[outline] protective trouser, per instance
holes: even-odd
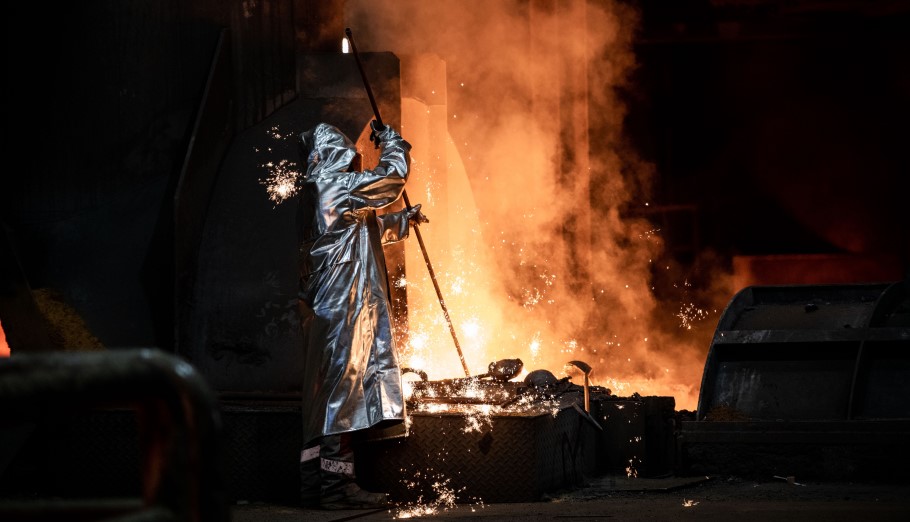
[[[354,482],[354,453],[351,447],[351,434],[330,435],[319,438],[301,452],[300,466],[301,480],[301,503],[307,506],[317,506],[321,503],[344,497],[346,487]]]

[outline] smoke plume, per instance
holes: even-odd
[[[391,51],[402,57],[433,54],[445,62],[445,144],[430,144],[416,136],[412,179],[407,187],[413,202],[424,202],[424,211],[431,221],[421,229],[472,374],[484,373],[489,361],[520,356],[527,370],[543,368],[565,376],[565,363],[578,358],[594,366],[593,380],[620,395],[672,395],[680,408],[694,409],[709,336],[713,310],[697,304],[727,293],[721,278],[717,288],[695,289],[678,280],[678,299],[664,303],[654,295],[655,272],[676,273],[665,255],[661,231],[637,211],[647,209],[654,168],[628,147],[622,126],[627,111],[621,97],[635,67],[633,44],[639,14],[626,3],[615,1],[462,0],[454,2],[418,0],[383,2],[348,0],[345,25],[354,28],[360,51]],[[416,243],[408,243],[408,280],[395,282],[408,287],[410,333],[401,354],[406,365],[426,370],[433,379],[456,376],[463,372]],[[403,101],[402,135],[409,140],[438,108],[425,100]],[[430,158],[418,145],[436,150]]]

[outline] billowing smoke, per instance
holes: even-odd
[[[721,278],[716,289],[689,289],[679,280],[680,293],[692,301],[659,302],[653,291],[655,270],[674,270],[664,259],[660,229],[633,211],[646,209],[653,170],[626,145],[623,125],[626,109],[620,97],[636,64],[632,44],[639,17],[634,9],[619,1],[461,0],[457,1],[401,0],[385,2],[348,0],[345,23],[354,30],[360,51],[391,51],[402,57],[434,54],[445,63],[445,145],[413,135],[439,110],[426,100],[404,100],[401,133],[415,144],[413,174],[408,187],[412,202],[422,202],[431,222],[422,228],[430,256],[472,374],[483,373],[488,363],[501,358],[522,357],[527,371],[543,367],[563,376],[565,363],[578,358],[594,366],[593,380],[618,394],[673,395],[679,408],[695,409],[705,353],[716,310],[702,308],[695,295],[727,295]],[[405,365],[425,369],[432,379],[457,376],[463,371],[415,242],[409,242],[407,282],[409,304],[410,336],[402,350]],[[438,67],[408,74],[440,74]]]

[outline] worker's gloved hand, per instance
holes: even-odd
[[[418,225],[422,223],[429,223],[429,219],[421,212],[421,204],[418,204],[410,208],[407,212],[408,218],[411,225],[414,226]]]
[[[370,137],[370,141],[374,143],[377,149],[381,141],[380,134],[383,130],[384,131],[387,126],[383,125],[380,125],[378,121],[374,119],[370,122],[371,132]]]

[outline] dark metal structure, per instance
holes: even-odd
[[[555,416],[550,411],[505,415],[494,415],[489,418],[489,425],[475,431],[465,431],[469,416],[462,414],[442,414],[414,413],[408,439],[393,439],[371,443],[368,451],[371,456],[359,470],[364,484],[388,492],[396,501],[415,501],[419,498],[436,498],[440,492],[432,490],[433,483],[440,482],[453,491],[459,501],[514,502],[538,500],[544,493],[580,485],[586,477],[595,474],[595,431],[570,404],[563,404]]]
[[[300,55],[298,66],[299,97],[258,124],[234,136],[214,177],[202,183],[211,185],[207,211],[202,216],[191,207],[195,197],[181,203],[187,222],[196,232],[180,244],[193,251],[180,253],[181,267],[178,293],[177,352],[192,362],[218,392],[247,393],[284,393],[299,397],[299,375],[302,362],[297,310],[298,248],[295,227],[296,199],[277,205],[270,199],[262,182],[269,173],[267,163],[299,162],[297,135],[321,122],[330,122],[355,141],[368,126],[372,112],[352,57],[339,53]],[[400,126],[400,63],[392,53],[364,53],[364,66],[383,81],[374,83],[375,93],[390,126]],[[393,245],[385,249],[391,278],[403,273],[403,245]],[[403,289],[392,287],[396,318],[405,318]],[[189,175],[184,178],[190,184],[199,179]]]
[[[684,455],[693,470],[752,474],[771,472],[848,477],[861,472],[874,472],[875,477],[896,476],[910,461],[905,445],[910,432],[910,293],[906,282],[879,284],[746,287],[733,298],[719,321],[705,366],[696,421],[682,423]]]
[[[460,502],[521,502],[538,500],[546,493],[582,485],[588,477],[607,473],[652,476],[672,473],[674,461],[673,397],[614,397],[606,388],[575,385],[568,379],[512,381],[499,370],[517,370],[518,359],[507,359],[490,364],[490,373],[480,376],[432,381],[423,378],[412,383],[414,392],[408,404],[411,422],[407,439],[366,440],[359,446],[358,475],[367,487],[390,492],[395,501],[408,502],[441,496],[433,488],[440,483]]]
[[[675,398],[666,396],[642,396],[620,397],[595,393],[592,400],[592,415],[603,429],[598,432],[596,463],[599,472],[607,474],[623,474],[640,478],[660,477],[670,475],[677,471],[677,456],[676,439],[678,432],[675,411]]]
[[[0,362],[0,485],[0,517],[4,520],[98,520],[117,516],[119,520],[228,521],[228,513],[221,466],[221,420],[213,392],[189,364],[159,350],[143,349],[101,353],[20,355]],[[111,470],[139,472],[116,485],[111,482],[122,478]]]

